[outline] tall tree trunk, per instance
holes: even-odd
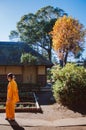
[[[68,52],[68,51],[66,51],[64,59],[64,64],[65,66],[67,62]]]
[[[50,62],[51,60],[51,49],[48,49],[48,55]]]
[[[50,46],[48,50],[49,61],[50,60],[51,62],[51,57],[52,57],[51,53],[52,49],[52,39],[50,37]]]

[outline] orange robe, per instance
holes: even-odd
[[[9,83],[8,85],[7,94],[6,108],[6,118],[13,119],[15,118],[15,105],[18,101],[19,103],[19,97],[18,92],[17,83],[12,79]]]

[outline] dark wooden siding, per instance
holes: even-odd
[[[38,84],[42,87],[44,87],[46,84],[46,75],[38,75]]]

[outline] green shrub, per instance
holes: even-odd
[[[79,105],[85,105],[86,103],[86,69],[84,67],[73,65],[75,64],[68,64],[63,68],[58,67],[60,66],[54,66],[56,67],[52,68],[52,73],[54,81],[53,88],[54,95],[55,99],[61,103],[62,104],[70,106]]]
[[[21,55],[21,63],[25,63],[26,64],[31,63],[35,63],[37,60],[37,58],[31,54],[29,53],[25,53]]]

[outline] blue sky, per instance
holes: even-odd
[[[9,37],[8,37],[11,30],[15,30],[16,28],[16,24],[24,14],[30,13],[34,13],[39,9],[45,6],[52,5],[50,6],[58,7],[62,9],[66,12],[68,13],[68,15],[72,16],[77,19],[83,24],[84,24],[84,25],[86,29],[86,18],[85,14],[86,10],[86,0],[0,0],[0,41],[8,41],[9,39]]]
[[[15,30],[16,28],[16,24],[20,19],[23,15],[30,13],[34,13],[39,9],[46,6],[50,5],[54,7],[58,7],[62,9],[67,13],[68,13],[68,15],[73,17],[79,20],[85,27],[86,28],[86,0],[0,0],[0,41],[9,41],[9,35],[11,30]],[[86,53],[83,54],[86,55]]]

